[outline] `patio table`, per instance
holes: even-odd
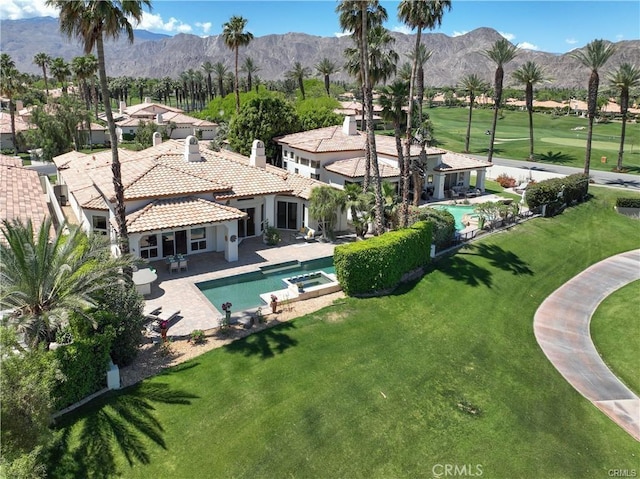
[[[151,285],[157,278],[157,274],[155,270],[151,268],[144,268],[134,271],[132,275],[132,279],[137,290],[140,294],[147,295],[151,294]]]

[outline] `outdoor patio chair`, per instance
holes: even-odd
[[[177,261],[172,261],[169,266],[170,268],[170,273],[175,272],[173,271],[178,272],[180,268],[179,269],[179,264],[181,264]]]
[[[179,264],[179,269],[180,271],[184,269],[184,270],[188,270],[188,260],[185,258],[182,259],[181,258],[178,264]]]

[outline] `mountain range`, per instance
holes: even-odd
[[[124,76],[158,78],[167,76],[175,78],[188,69],[199,69],[203,61],[222,62],[233,72],[234,54],[224,43],[222,35],[203,37],[187,34],[171,36],[136,29],[134,45],[130,45],[124,38],[104,43],[108,76]],[[310,69],[311,75],[317,75],[315,65],[325,57],[341,67],[344,63],[343,51],[355,45],[350,37],[321,37],[298,33],[258,36],[248,46],[240,49],[240,60],[250,56],[259,69],[257,76],[264,80],[280,80],[298,62]],[[481,53],[502,37],[497,31],[490,28],[479,28],[463,35],[452,37],[439,33],[423,33],[423,44],[434,53],[425,65],[426,84],[435,87],[456,85],[465,74],[476,73],[491,84],[496,65]],[[63,36],[59,31],[58,20],[51,17],[41,17],[21,20],[5,20],[0,23],[0,51],[10,54],[20,71],[37,74],[42,70],[33,63],[34,54],[44,52],[53,57],[62,57],[68,61],[83,53],[77,41]],[[521,49],[515,59],[505,66],[505,85],[511,85],[510,73],[527,61],[535,61],[553,81],[547,86],[561,88],[586,88],[590,72],[568,53],[558,54]],[[640,40],[615,42],[616,51],[601,71],[601,77],[625,61],[640,67]],[[399,53],[401,64],[409,61],[407,55],[415,47],[415,35],[391,32],[395,39],[394,50]],[[332,81],[354,81],[343,70],[331,76]]]

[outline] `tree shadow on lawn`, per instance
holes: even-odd
[[[567,154],[560,152],[552,152],[551,150],[546,153],[540,154],[535,155],[535,158],[539,161],[556,164],[570,163],[575,160],[575,158]]]
[[[116,450],[120,451],[131,467],[136,463],[150,464],[150,456],[144,437],[162,448],[168,449],[163,436],[164,431],[161,422],[154,414],[153,402],[187,405],[198,396],[184,391],[172,389],[167,383],[143,383],[127,389],[103,396],[63,418],[60,422],[55,440],[49,452],[49,470],[54,477],[77,477],[108,478],[118,476],[116,456]],[[72,430],[77,426],[79,430],[71,445],[70,441]]]
[[[492,273],[489,269],[479,266],[465,257],[465,255],[476,255],[487,259],[492,267],[504,270],[510,272],[515,275],[533,275],[533,271],[515,254],[496,245],[478,244],[469,244],[462,247],[456,255],[452,256],[447,263],[438,269],[452,278],[457,281],[462,281],[471,286],[478,286],[482,284],[490,288],[492,287]]]
[[[260,355],[262,359],[266,359],[274,357],[276,353],[281,354],[286,350],[298,344],[297,340],[292,338],[283,331],[296,328],[295,324],[291,322],[283,322],[241,339],[236,340],[225,346],[225,350],[232,353],[241,353],[247,356]]]

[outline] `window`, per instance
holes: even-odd
[[[95,216],[95,214],[92,218],[92,229],[94,233],[98,234],[107,235],[108,233],[107,220],[106,216]]]
[[[320,175],[315,173],[311,173],[310,176],[311,178],[316,180],[320,180]]]
[[[292,202],[278,201],[277,206],[277,218],[276,220],[277,224],[277,228],[294,230],[298,228],[297,214],[298,208],[298,203]]]
[[[288,165],[286,161],[283,161],[283,169],[287,169],[288,167]]]
[[[427,178],[427,182],[428,184],[432,184],[433,182],[433,175],[428,175]]]
[[[154,258],[158,258],[158,240],[157,235],[146,235],[141,238],[140,243],[140,256],[145,259]]]
[[[295,168],[294,171],[295,174],[299,174],[299,169],[297,168]]]
[[[320,167],[320,162],[317,160],[310,160],[310,167],[315,169],[319,169]]]
[[[305,158],[301,158],[300,160],[300,164],[304,166],[309,166],[309,160]]]
[[[195,228],[191,229],[191,250],[194,251],[203,250],[207,248],[206,230],[203,226],[202,228]]]

